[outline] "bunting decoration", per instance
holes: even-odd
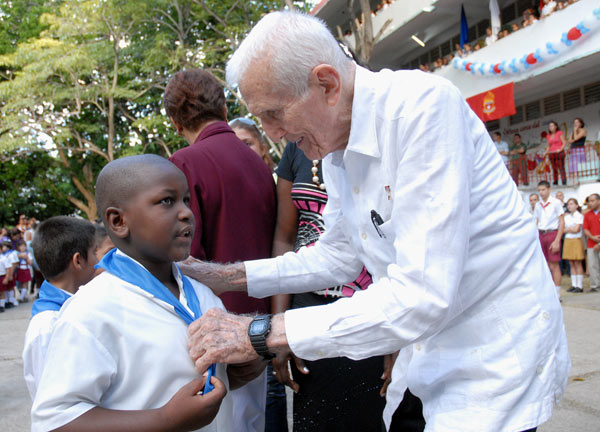
[[[517,75],[525,72],[549,60],[572,47],[576,43],[580,41],[585,34],[600,27],[600,7],[591,12],[591,17],[578,23],[573,27],[563,32],[559,40],[545,42],[541,47],[532,52],[526,52],[519,56],[510,59],[506,59],[493,63],[471,61],[467,59],[455,57],[452,61],[452,66],[456,69],[462,70],[470,73],[474,75],[478,74],[482,76]]]

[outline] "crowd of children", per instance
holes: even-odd
[[[1,254],[0,259],[0,313],[6,309],[18,306],[19,302],[28,302],[30,298],[36,295],[36,289],[40,287],[34,284],[37,266],[34,260],[31,248],[31,242],[34,228],[37,223],[34,219],[29,220],[22,214],[18,223],[14,228],[1,228],[0,237]]]

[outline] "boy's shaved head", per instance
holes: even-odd
[[[122,208],[125,203],[141,189],[149,180],[149,174],[165,170],[179,170],[173,163],[162,157],[151,154],[144,154],[119,158],[107,164],[101,171],[96,182],[95,197],[99,215],[105,223],[106,211],[107,207],[113,207]]]

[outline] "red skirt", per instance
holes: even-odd
[[[31,272],[28,268],[26,269],[18,269],[16,279],[16,281],[20,283],[24,283],[28,282],[32,280],[31,273]]]
[[[6,284],[3,283],[7,276],[5,275],[1,277],[0,290],[0,292],[7,291],[9,291],[14,288],[16,284],[14,279]]]

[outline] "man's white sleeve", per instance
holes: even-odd
[[[395,145],[407,147],[401,154],[397,169],[392,213],[388,229],[393,231],[394,255],[390,254],[386,277],[381,278],[365,291],[355,293],[352,298],[342,299],[330,305],[290,310],[285,313],[286,335],[292,350],[299,357],[310,360],[326,357],[345,356],[356,359],[389,353],[434,334],[444,327],[446,323],[464,309],[464,299],[457,294],[468,252],[470,204],[470,190],[475,150],[472,134],[485,135],[482,123],[477,121],[460,94],[454,87],[441,85],[425,94],[415,105],[415,114],[403,125],[406,135],[398,134]],[[496,153],[498,172],[505,169]],[[487,144],[492,152],[493,147],[482,140],[478,145]]]
[[[300,248],[299,253],[289,252],[279,257],[245,262],[248,290],[250,296],[260,298],[278,294],[298,293],[307,292],[323,289],[354,281],[364,266],[357,257],[346,235],[345,223],[340,209],[339,200],[332,188],[323,216],[326,230],[314,246]]]

